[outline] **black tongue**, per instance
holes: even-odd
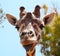
[[[25,45],[23,46],[27,52],[28,51],[31,49],[32,45],[32,44],[28,45]]]

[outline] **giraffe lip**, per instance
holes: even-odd
[[[28,51],[29,51],[33,45],[34,44],[30,44],[26,45],[23,45],[23,46],[27,52]]]
[[[21,41],[22,45],[25,46],[32,44],[37,43],[37,41],[32,40],[34,41],[28,40],[26,41]]]

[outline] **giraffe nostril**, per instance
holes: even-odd
[[[34,32],[30,31],[29,34],[32,34]]]
[[[34,37],[34,34],[32,34],[31,37]]]

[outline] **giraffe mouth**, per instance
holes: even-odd
[[[39,42],[32,40],[34,41],[30,40],[25,40],[27,41],[21,41],[22,45],[28,45],[37,43]]]
[[[31,44],[27,45],[23,45],[23,47],[24,47],[26,51],[29,51],[33,45],[34,44]]]
[[[21,42],[26,51],[28,51],[32,49],[38,42],[37,41],[33,41],[29,40],[31,41],[27,40],[29,41],[23,41]]]

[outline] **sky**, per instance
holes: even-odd
[[[4,27],[3,29],[0,25],[0,56],[26,56],[26,52],[24,48],[22,46],[20,42],[19,34],[17,30],[16,31],[15,27],[10,24],[7,20],[7,19],[1,24],[5,26]],[[4,11],[6,15],[6,13],[8,13],[14,15],[18,20],[19,18],[19,9],[22,5],[23,6],[26,8],[26,11],[33,12],[34,11],[34,7],[37,5],[43,6],[41,5],[46,4],[49,8],[48,12],[50,12],[52,7],[54,6],[52,4],[54,3],[58,9],[59,13],[60,12],[59,8],[60,10],[60,0],[0,0],[0,5]],[[40,51],[41,46],[39,45],[37,45],[36,48],[37,48],[36,52],[36,56],[44,56]],[[44,13],[42,12],[41,12],[42,14]]]

